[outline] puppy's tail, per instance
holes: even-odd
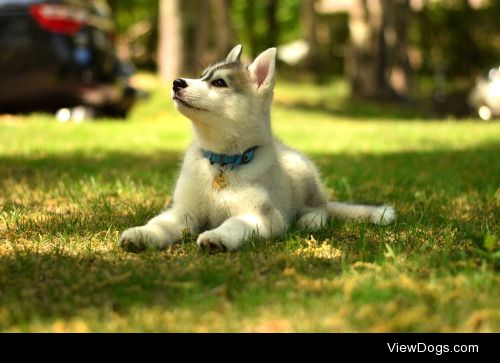
[[[396,213],[393,207],[385,205],[381,206],[377,206],[359,205],[330,201],[327,205],[328,212],[331,217],[351,221],[360,221],[383,225],[387,225],[391,223],[395,220]]]

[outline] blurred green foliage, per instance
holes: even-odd
[[[428,2],[421,12],[416,13],[413,20],[414,24],[412,35],[412,41],[422,53],[422,67],[420,71],[427,73],[437,70],[444,71],[450,76],[466,76],[492,66],[500,61],[500,1],[490,1],[483,7],[476,9],[472,9],[468,1],[461,0],[459,1],[438,1]]]
[[[409,29],[410,33],[408,46],[413,56],[413,70],[422,75],[443,76],[447,82],[453,79],[461,78],[467,80],[461,88],[469,88],[476,75],[500,61],[500,1],[485,2],[481,8],[473,9],[468,0],[443,1],[425,1],[422,10],[414,12],[410,20]],[[234,31],[234,41],[243,44],[249,56],[254,56],[261,50],[269,46],[280,45],[299,39],[305,39],[306,35],[303,23],[303,0],[276,0],[272,1],[254,0],[229,0],[231,27]],[[108,0],[115,12],[119,34],[124,37],[138,36],[129,31],[134,25],[142,21],[149,22],[148,34],[141,36],[151,56],[148,63],[136,65],[140,68],[154,68],[154,56],[157,44],[158,0]],[[329,27],[328,44],[320,44],[319,54],[321,67],[317,67],[323,79],[343,73],[345,60],[348,49],[349,34],[346,14],[318,14],[318,20]],[[276,7],[276,23],[271,30],[268,7],[273,2]]]
[[[123,34],[133,25],[142,20],[148,20],[152,22],[156,22],[158,15],[158,0],[108,0],[109,5],[113,8],[118,29],[119,34]]]
[[[266,14],[266,1],[232,0],[231,17],[233,26],[241,42],[249,51],[253,57],[261,50],[274,45],[269,43],[269,25]],[[292,0],[284,1],[277,1],[277,23],[278,29],[277,40],[277,44],[283,44],[301,38],[300,19],[300,14],[301,0]]]

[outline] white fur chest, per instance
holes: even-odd
[[[232,170],[230,166],[221,169],[218,164],[211,165],[209,161],[202,156],[199,147],[193,145],[187,153],[183,164],[174,195],[174,203],[182,204],[189,209],[193,209],[197,211],[199,216],[203,216],[201,223],[215,226],[220,224],[229,217],[239,214],[241,210],[245,209],[255,201],[262,198],[257,198],[259,187],[251,184],[248,175],[249,169],[253,169],[255,165],[250,164],[239,167]],[[222,172],[227,181],[227,185],[223,188],[219,189],[214,186],[214,180]]]
[[[217,188],[212,181],[221,174],[218,166],[214,165],[210,167],[208,175],[202,178],[206,186],[205,191],[205,198],[208,208],[207,212],[209,225],[212,227],[220,225],[225,220],[233,216],[237,216],[245,210],[251,209],[258,210],[261,200],[263,200],[265,192],[259,186],[249,182],[241,169],[230,170],[230,167],[222,173],[227,180],[227,185],[223,188]],[[244,168],[251,168],[251,165],[245,165]]]

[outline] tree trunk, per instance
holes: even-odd
[[[302,13],[303,33],[305,34],[306,38],[309,48],[309,50],[306,62],[307,63],[307,67],[311,72],[317,73],[321,67],[318,63],[319,59],[318,43],[316,35],[317,15],[315,9],[315,0],[305,0],[303,3]]]
[[[265,47],[268,48],[272,47],[276,47],[278,42],[279,36],[279,25],[277,16],[277,12],[279,4],[279,0],[267,0],[266,5],[266,15],[268,27],[267,37],[265,39]]]
[[[352,96],[358,98],[388,100],[400,100],[409,97],[411,69],[407,54],[408,42],[407,32],[410,15],[409,0],[355,0],[352,7],[349,20],[350,40],[350,49],[346,65],[352,87]]]
[[[384,27],[385,43],[387,51],[387,62],[386,67],[389,71],[389,85],[399,98],[408,98],[411,90],[411,81],[412,71],[408,55],[408,28],[411,16],[411,12],[409,4],[409,0],[400,0],[396,1],[390,0],[383,0],[384,18]]]
[[[255,30],[255,0],[248,0],[245,2],[244,15],[244,20],[245,28],[247,32],[247,39],[249,47],[249,53],[252,58],[256,57],[258,40],[257,37],[257,33]]]
[[[197,0],[195,12],[191,9],[185,9],[186,12],[189,12],[190,20],[187,31],[191,31],[193,39],[190,43],[194,45],[191,49],[187,50],[189,53],[189,60],[185,66],[189,69],[189,73],[193,73],[199,71],[199,67],[204,65],[206,61],[205,56],[210,34],[208,30],[210,23],[210,3],[207,1],[201,1]]]
[[[230,0],[160,0],[158,67],[161,79],[168,84],[176,78],[183,76],[193,76],[199,73],[205,66],[214,61],[223,59],[232,45],[232,34],[230,18]]]
[[[213,17],[215,39],[214,44],[212,47],[215,51],[211,58],[222,60],[233,46],[233,30],[231,24],[230,12],[231,8],[231,0],[211,0],[211,4]]]
[[[183,18],[180,4],[182,0],[159,0],[159,35],[158,58],[158,68],[161,80],[167,84],[169,84],[176,78],[180,76],[183,70],[183,65],[185,61],[183,43],[184,45],[183,28]]]

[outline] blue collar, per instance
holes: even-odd
[[[213,152],[207,150],[201,149],[203,156],[209,160],[211,165],[215,163],[223,166],[232,164],[231,170],[237,167],[251,162],[254,157],[255,151],[259,146],[254,146],[241,153],[243,154],[230,155],[213,153]]]

